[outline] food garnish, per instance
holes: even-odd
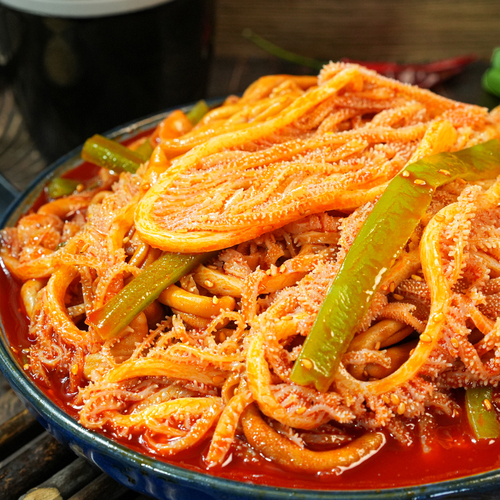
[[[85,141],[81,154],[82,159],[99,166],[104,167],[117,172],[126,171],[126,172],[135,173],[141,164],[147,161],[148,157],[130,149],[117,142],[97,134]]]
[[[468,420],[471,428],[476,439],[496,439],[500,437],[500,424],[498,421],[497,414],[492,402],[493,400],[493,389],[490,385],[486,387],[480,387],[468,388],[465,392],[465,403]]]
[[[494,178],[500,174],[500,143],[496,139],[453,153],[441,153],[427,157],[409,165],[392,180],[374,207],[349,250],[339,271],[332,284],[292,371],[291,380],[302,385],[313,384],[319,391],[325,391],[329,388],[342,357],[354,336],[356,328],[368,309],[375,294],[391,266],[391,262],[397,258],[430,204],[435,189],[458,179],[473,181]]]
[[[119,334],[135,317],[155,300],[166,287],[176,282],[183,276],[187,274],[197,266],[208,258],[210,254],[183,254],[165,253],[146,268],[117,294],[102,307],[89,314],[87,321],[103,339],[109,339]]]

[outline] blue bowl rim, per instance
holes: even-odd
[[[233,493],[238,496],[283,500],[291,498],[317,500],[392,500],[408,498],[413,500],[445,497],[474,491],[474,493],[493,491],[500,483],[500,469],[449,480],[405,487],[364,490],[315,490],[283,488],[236,481],[185,468],[155,459],[135,451],[103,435],[85,428],[49,399],[26,374],[12,353],[7,340],[2,318],[0,316],[0,369],[9,382],[13,389],[32,411],[41,416],[43,420],[69,431],[71,435],[84,442],[88,447],[96,449],[104,455],[113,457],[126,465],[167,481],[177,483],[189,489],[198,489],[210,495],[219,492],[227,495]],[[12,225],[36,199],[50,179],[77,167],[81,163],[80,154],[82,146],[78,146],[43,170],[30,184],[26,191],[13,201],[0,220],[0,228]],[[129,139],[154,126],[173,109],[169,109],[164,112],[153,114],[114,128],[102,135],[119,140]],[[221,103],[222,99],[208,100],[209,106]],[[179,109],[187,111],[194,105],[189,104]],[[127,487],[134,489],[134,485],[126,483]]]

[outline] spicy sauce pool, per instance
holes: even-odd
[[[424,484],[468,476],[500,468],[500,439],[476,441],[471,437],[465,414],[459,421],[443,419],[429,443],[429,451],[424,452],[422,445],[418,440],[404,447],[388,434],[386,445],[371,459],[340,475],[318,474],[311,476],[289,473],[280,469],[261,456],[235,458],[224,467],[207,472],[203,460],[208,442],[168,460],[168,462],[178,466],[228,479],[280,487],[325,490],[353,490],[393,488]],[[2,264],[0,271],[0,315],[13,353],[22,368],[25,363],[25,349],[29,348],[28,321],[19,295],[20,285],[13,279]],[[53,380],[54,387],[48,388],[39,385],[41,391],[69,414],[72,418],[76,418],[77,410],[73,405],[74,394],[67,394],[64,390],[64,380]],[[139,439],[121,443],[139,452],[148,454]],[[104,431],[105,435],[120,442],[120,437]]]

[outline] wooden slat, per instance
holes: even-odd
[[[47,433],[45,432],[22,448],[8,459],[0,463],[0,499],[5,500],[16,500],[28,490],[40,483],[52,475],[75,458],[75,455],[67,448],[58,442]]]
[[[76,493],[101,474],[101,471],[82,458],[78,458],[69,465],[60,470],[53,476],[25,494],[18,500],[56,500],[65,499]],[[105,500],[111,500],[107,496]]]
[[[424,61],[455,56],[466,53],[474,53],[488,59],[494,47],[499,44],[500,6],[498,0],[335,0],[255,0],[244,2],[229,0],[219,0],[216,31],[215,52],[219,57],[234,56],[259,57],[265,53],[240,35],[245,28],[250,28],[262,36],[289,50],[306,56],[329,60],[347,57],[368,60],[393,60],[411,62]]]
[[[116,500],[130,491],[129,489],[121,485],[105,474],[102,474],[91,482],[80,491],[69,498],[69,500]]]
[[[18,449],[39,434],[43,432],[43,428],[36,420],[27,409],[24,409],[5,422],[0,427],[0,461],[6,458],[17,449]]]
[[[24,410],[24,406],[13,391],[10,389],[0,396],[0,424],[2,424],[11,418],[19,413]]]

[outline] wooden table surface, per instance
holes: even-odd
[[[57,500],[61,499],[82,500],[96,500],[104,498],[108,500],[143,500],[147,498],[123,487],[58,443],[35,421],[9,387],[4,378],[0,374],[0,500]],[[8,182],[3,184],[0,177],[0,214],[5,210],[9,192],[22,191],[27,187],[33,178],[48,165],[34,147],[13,100],[10,90],[0,84],[0,172]],[[288,73],[303,74],[311,71],[305,68],[273,59],[248,57],[215,58],[208,89],[207,97],[218,97],[242,92],[250,83],[260,76],[272,73]],[[487,66],[484,61],[472,64],[463,74],[454,77],[434,90],[448,97],[492,107],[498,104],[499,100],[483,92],[480,85],[481,76]],[[494,499],[497,495],[453,496],[453,498],[473,498]]]
[[[239,0],[217,0],[218,7],[216,20],[215,43],[216,55],[226,57],[259,57],[263,53],[242,36],[244,29],[250,29],[287,50],[307,56],[327,60],[345,57],[366,60],[386,60],[415,63],[473,53],[485,59],[489,58],[494,47],[500,45],[500,2],[496,0],[282,0],[254,0],[246,2]]]

